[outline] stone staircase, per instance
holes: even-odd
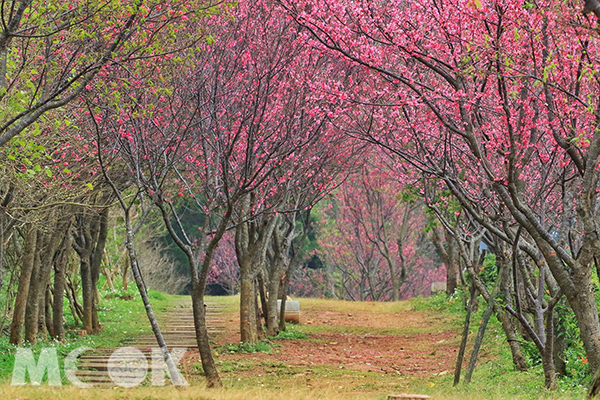
[[[81,355],[77,364],[77,370],[74,374],[77,379],[85,384],[108,387],[125,386],[135,386],[139,384],[149,384],[152,374],[150,367],[155,371],[167,369],[164,365],[160,366],[152,365],[152,349],[159,350],[154,335],[150,333],[143,336],[133,338],[124,342],[122,348],[110,350],[89,351]],[[176,306],[164,314],[158,316],[161,330],[170,351],[181,348],[180,352],[197,349],[192,309],[190,303]],[[225,305],[218,303],[206,303],[208,334],[213,337],[224,330],[222,314]],[[112,368],[109,375],[109,358],[113,361]]]

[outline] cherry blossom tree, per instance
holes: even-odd
[[[116,64],[123,64],[148,57],[147,50],[157,45],[156,38],[160,33],[174,28],[181,19],[186,19],[195,6],[188,1],[174,2],[108,1],[45,2],[26,0],[2,2],[1,11],[2,27],[0,31],[0,93],[2,116],[0,123],[0,146],[4,145],[11,139],[29,127],[48,111],[65,106],[91,87],[96,76],[106,76],[107,67]],[[39,130],[37,125],[33,128]]]
[[[424,204],[411,194],[409,188],[396,181],[376,152],[372,157],[344,182],[333,196],[334,202],[326,213],[325,223],[330,225],[320,239],[328,261],[339,270],[342,285],[348,296],[357,300],[375,300],[390,299],[397,302],[405,291],[403,285],[413,286],[411,281],[418,276],[428,278],[414,287],[412,295],[428,293],[431,282],[435,275],[428,276],[425,265],[433,263],[428,259],[425,244],[430,242],[425,231],[426,220]]]
[[[517,248],[539,265],[548,267],[576,316],[587,355],[593,370],[600,365],[600,332],[591,274],[599,243],[594,221],[598,212],[597,191],[598,139],[597,81],[593,74],[598,37],[589,34],[593,21],[586,18],[576,6],[546,2],[527,5],[510,2],[461,1],[449,4],[432,1],[407,4],[360,1],[321,1],[291,2],[281,1],[282,5],[319,46],[348,61],[347,70],[362,71],[362,82],[370,88],[349,93],[349,108],[357,104],[365,105],[347,118],[352,133],[380,145],[430,178],[442,181],[469,214],[505,243],[519,242]],[[510,222],[499,228],[494,222],[499,208]],[[523,234],[515,235],[520,226]],[[597,9],[588,5],[588,12]]]

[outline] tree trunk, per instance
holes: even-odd
[[[72,236],[68,234],[64,238],[63,247],[55,264],[54,287],[53,318],[53,333],[52,337],[62,342],[65,338],[65,334],[63,322],[63,301],[65,290],[65,285],[66,279],[65,275],[72,244]]]
[[[256,311],[255,307],[256,297],[254,279],[250,270],[250,266],[244,262],[240,262],[240,324],[241,342],[255,344],[258,342],[258,337],[256,323]]]
[[[515,323],[515,319],[504,309],[496,304],[494,311],[503,328],[510,348],[514,367],[521,372],[527,370],[527,362],[525,356],[523,355]],[[501,278],[501,292],[506,306],[513,307],[514,300],[512,295],[513,281],[511,278],[511,268],[503,251],[500,247],[499,249],[495,249],[497,265],[501,266],[502,275]]]
[[[452,257],[450,262],[448,263],[446,276],[447,282],[446,294],[449,296],[455,293],[458,286],[458,280],[457,276],[458,272],[458,264],[455,259],[455,257]]]
[[[89,257],[86,255],[80,255],[80,267],[83,303],[83,314],[82,319],[83,329],[89,334],[94,334],[93,323],[93,295],[92,282]]]
[[[542,364],[544,373],[545,385],[546,390],[556,390],[557,388],[556,372],[552,354],[552,351],[544,351],[542,354]]]
[[[200,271],[198,263],[198,253],[202,247],[202,241],[199,247],[193,246],[186,237],[184,241],[175,230],[171,222],[171,216],[167,213],[163,199],[159,197],[154,201],[160,210],[167,229],[171,237],[187,257],[192,287],[192,302],[196,340],[201,358],[205,377],[209,388],[223,387],[211,352],[206,321],[206,312],[204,298],[207,278],[214,252],[226,229],[231,216],[232,208],[228,209],[205,250]],[[179,221],[176,211],[172,209],[174,217]],[[135,263],[132,257],[132,271]],[[204,232],[209,228],[206,224]],[[132,233],[129,242],[133,239]],[[180,223],[180,228],[184,230]],[[169,356],[165,352],[165,357]],[[122,204],[123,200],[119,197]]]
[[[256,282],[258,294],[258,298],[260,299],[260,308],[257,303],[257,327],[263,326],[262,325],[261,315],[263,317],[268,331],[269,314],[268,313],[269,311],[267,307],[268,303],[268,298],[271,294],[268,292],[268,288],[265,287],[264,274],[263,272],[260,272],[257,277]]]
[[[498,294],[496,289],[493,294],[490,296],[489,303],[482,317],[481,324],[479,328],[471,355],[469,364],[465,376],[465,383],[470,383],[472,375],[474,371],[479,352],[488,323],[493,311],[495,303],[495,296]]]
[[[44,235],[38,231],[36,244],[40,245],[36,247],[36,251],[34,255],[34,263],[32,271],[30,283],[27,300],[25,319],[25,340],[30,343],[34,344],[37,342],[38,326],[38,321],[40,309],[39,304],[39,300],[42,289],[42,285],[40,273],[40,266],[41,262],[40,257],[41,250],[44,248],[43,244],[44,240],[43,239]]]
[[[198,284],[193,284],[192,293],[192,305],[194,317],[195,333],[205,377],[207,381],[207,387],[210,388],[221,387],[222,385],[214,360],[210,345],[206,320],[206,310],[204,302],[204,294],[205,288]]]
[[[437,251],[446,267],[446,280],[447,286],[446,291],[447,295],[452,295],[457,288],[458,280],[457,276],[459,271],[458,261],[458,256],[454,238],[451,233],[445,232],[444,236],[445,246],[440,235],[435,227],[432,228],[432,240]]]
[[[37,239],[37,232],[33,227],[29,227],[25,239],[25,245],[21,259],[21,271],[16,299],[14,309],[13,318],[11,326],[10,339],[10,344],[20,344],[22,340],[21,334],[25,318],[26,307],[32,273],[35,260],[36,245]]]
[[[553,350],[554,354],[553,355],[555,366],[556,373],[560,376],[566,376],[566,365],[565,358],[566,344],[564,340],[564,336],[566,332],[565,327],[559,322],[560,314],[560,309],[555,309],[558,315],[554,320],[554,333],[553,337],[554,339]]]
[[[39,275],[40,285],[38,297],[38,307],[39,311],[38,326],[38,334],[43,337],[48,332],[47,327],[46,318],[51,315],[47,307],[50,303],[49,289],[51,281],[51,274],[53,267],[56,251],[61,241],[64,234],[64,224],[61,224],[58,219],[55,225],[55,232],[51,232],[46,241],[46,246],[43,255],[40,256],[41,260]],[[47,322],[50,322],[50,317]]]
[[[50,337],[55,337],[54,332],[52,312],[53,303],[51,294],[50,285],[47,285],[46,289],[45,302],[45,311],[44,322],[46,330]]]
[[[472,312],[474,307],[474,301],[476,297],[477,293],[474,283],[471,283],[470,290],[470,297],[469,301],[467,305],[467,311],[463,327],[461,342],[455,368],[455,370],[453,386],[457,386],[460,381],[461,370],[467,343],[469,332],[471,317]]]
[[[69,277],[67,277],[66,284],[66,290],[65,292],[67,296],[69,303],[72,315],[74,319],[76,324],[79,324],[83,319],[83,310],[81,306],[77,301],[77,292],[72,282]]]
[[[298,264],[296,257],[290,263],[283,277],[282,276],[283,283],[280,290],[281,292],[280,296],[281,300],[280,312],[279,323],[279,331],[285,331],[286,329],[285,318],[286,302],[289,292],[290,281],[293,275]],[[303,234],[303,238],[301,242],[303,241],[306,234]]]
[[[266,313],[268,318],[267,325],[267,336],[269,337],[277,335],[279,331],[278,316],[277,303],[278,303],[281,281],[281,273],[275,273],[273,277],[270,278],[268,288],[269,295],[266,307],[267,312]]]
[[[257,292],[262,291],[259,288],[258,278],[254,280],[255,290],[254,288],[255,316],[257,337],[259,341],[265,338],[265,332],[263,329],[262,319],[261,315],[267,312],[262,309],[260,297]],[[266,297],[266,294],[262,295]]]
[[[142,278],[133,244],[133,236],[128,217],[126,217],[127,241],[127,248],[130,256],[132,273],[145,308],[148,319],[150,323],[158,345],[162,353],[168,370],[172,380],[175,385],[183,385],[184,383],[171,356],[161,331],[149,299],[146,286]]]
[[[593,285],[589,278],[582,277],[577,273],[573,273],[573,280],[576,290],[567,292],[561,284],[563,291],[577,319],[578,324],[582,341],[592,370],[597,370],[600,365],[600,330],[598,314],[598,309],[595,300]]]
[[[89,334],[96,333],[98,328],[97,310],[94,299],[96,291],[92,274],[92,264],[94,261],[94,250],[98,241],[99,233],[102,224],[100,215],[81,210],[76,216],[77,233],[74,238],[73,246],[79,256],[83,304],[83,319],[82,317],[83,329]]]
[[[542,352],[542,364],[544,372],[545,382],[545,388],[549,390],[555,390],[558,388],[557,384],[554,357],[554,351],[553,347],[554,343],[554,334],[553,307],[549,307],[546,318],[546,338],[545,347]]]
[[[99,225],[99,230],[97,239],[91,258],[90,271],[91,275],[93,296],[92,313],[92,324],[94,333],[101,331],[98,319],[97,307],[99,302],[98,285],[102,260],[108,235],[109,209],[105,208],[100,214]]]
[[[129,257],[127,254],[123,262],[122,275],[122,290],[124,291],[128,290],[128,272],[130,268],[130,262]]]
[[[286,331],[285,315],[286,305],[286,300],[288,295],[289,287],[289,279],[292,267],[290,266],[283,279],[283,283],[281,287],[281,291],[280,295],[281,303],[279,313],[279,331]]]
[[[511,352],[513,364],[518,371],[527,371],[527,362],[523,354],[515,326],[509,315],[499,307],[495,306],[495,312],[498,319],[501,323],[507,339]]]

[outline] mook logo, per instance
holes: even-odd
[[[177,369],[177,365],[187,350],[183,348],[176,348],[170,351],[174,366],[173,374],[169,374],[162,351],[158,348],[151,348],[151,361],[150,366],[145,355],[139,349],[132,347],[122,347],[113,351],[108,360],[106,366],[109,378],[114,384],[126,388],[138,386],[145,380],[150,372],[152,386],[165,386],[165,376],[169,376],[175,386],[188,386],[189,384]],[[26,377],[28,374],[31,385],[40,385],[45,375],[47,375],[48,384],[54,386],[61,386],[62,382],[56,348],[49,347],[42,349],[36,362],[33,352],[30,348],[18,348],[16,353],[11,385],[27,385]],[[77,376],[77,359],[85,352],[92,349],[88,347],[79,347],[68,354],[64,361],[64,372],[68,381],[79,388],[92,388],[94,384],[87,382],[82,382]]]

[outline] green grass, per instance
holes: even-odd
[[[308,339],[308,334],[303,331],[299,328],[293,325],[288,325],[285,331],[280,331],[277,335],[270,338],[270,339],[275,340],[304,340]]]
[[[544,388],[544,379],[542,366],[534,363],[532,367],[525,372],[521,372],[514,369],[510,350],[500,323],[494,315],[490,320],[483,343],[473,375],[472,381],[468,384],[464,384],[464,372],[468,363],[473,340],[479,328],[479,322],[487,304],[480,297],[478,310],[472,317],[469,334],[469,343],[462,370],[461,384],[453,388],[454,368],[443,375],[418,382],[412,387],[415,391],[428,394],[435,398],[452,399],[584,399],[587,391],[587,379],[574,379],[568,376],[558,379],[559,389],[555,391],[549,391]],[[459,293],[447,298],[443,293],[429,298],[417,298],[410,300],[415,310],[424,311],[434,311],[459,318],[461,330],[465,314]]]
[[[224,361],[215,361],[220,373],[229,373],[239,371],[244,371],[252,369],[254,365],[242,361],[238,362],[226,360]]]
[[[441,311],[445,314],[458,314],[462,315],[464,312],[461,299],[461,293],[457,292],[451,296],[447,296],[444,292],[440,292],[429,297],[416,297],[406,302],[414,311],[430,311],[439,312]]]
[[[222,354],[227,353],[231,354],[236,353],[256,353],[260,352],[270,354],[272,350],[276,345],[267,340],[263,340],[255,344],[245,343],[229,343],[219,347],[215,349],[218,354]]]
[[[512,366],[510,351],[504,348],[498,348],[491,340],[486,344],[497,348],[499,352],[496,359],[479,362],[475,370],[471,383],[467,384],[461,383],[456,387],[452,387],[454,375],[452,370],[446,375],[421,382],[414,389],[437,398],[452,399],[585,399],[587,387],[580,385],[573,385],[566,379],[559,379],[559,389],[555,391],[548,391],[544,387],[543,369],[539,366],[534,367],[525,372],[516,371]]]
[[[378,313],[394,313],[412,310],[412,305],[410,301],[388,302],[357,302],[341,300],[306,298],[300,298],[300,312],[303,310],[317,310],[325,308],[330,311],[345,313],[359,312]]]

